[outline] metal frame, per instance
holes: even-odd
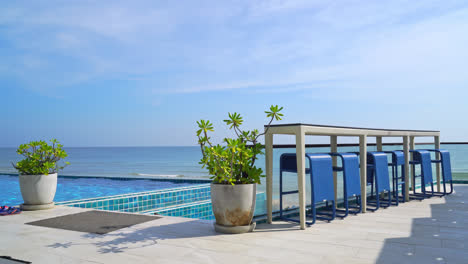
[[[384,153],[391,154],[391,160],[388,164],[392,169],[392,189],[395,200],[395,205],[398,206],[400,202],[405,202],[405,186],[406,184],[404,180],[405,178],[405,170],[404,155],[403,151],[398,150],[394,151],[384,151]],[[402,187],[402,198],[399,194],[400,184]],[[398,174],[399,169],[401,175]],[[401,161],[399,157],[404,160]],[[400,155],[401,152],[402,158]]]
[[[360,155],[361,196],[361,200],[363,206],[362,211],[366,212],[367,197],[366,186],[367,152],[367,137],[377,137],[377,150],[381,151],[383,137],[401,137],[403,140],[403,150],[405,154],[405,182],[410,184],[409,161],[410,161],[409,152],[410,148],[414,150],[414,137],[434,137],[434,141],[435,149],[440,149],[440,131],[418,130],[384,129],[331,126],[297,123],[291,124],[271,125],[266,131],[267,127],[265,125],[265,155],[267,194],[267,214],[268,222],[272,223],[273,183],[273,135],[278,134],[295,135],[296,141],[296,153],[297,157],[299,201],[299,220],[301,229],[306,229],[306,202],[305,179],[305,136],[310,135],[331,136],[331,153],[336,148],[338,136],[344,136],[359,137]],[[438,165],[436,174],[437,178],[437,191],[440,191],[440,165]],[[405,201],[409,201],[409,184],[405,184]],[[410,147],[410,139],[413,143]]]
[[[305,174],[309,174],[311,186],[311,196],[310,215],[312,218],[312,222],[306,222],[307,225],[313,225],[317,220],[324,220],[329,222],[335,219],[336,215],[336,202],[335,198],[317,201],[316,196],[320,195],[315,188],[317,184],[323,183],[324,179],[320,179],[320,173],[313,174],[315,161],[317,157],[322,160],[328,156],[328,160],[331,161],[331,156],[327,154],[317,154],[306,154],[306,158],[309,160],[310,168],[305,170]],[[297,169],[295,165],[292,166],[288,163],[296,163],[296,154],[292,153],[283,153],[280,158],[280,191],[279,195],[280,199],[280,219],[293,222],[299,222],[299,220],[291,218],[285,217],[283,213],[283,195],[295,194],[299,192],[298,190],[287,191],[283,191],[283,172],[297,173]],[[330,209],[329,202],[331,202],[331,209],[326,212],[317,212],[316,204],[320,202],[326,202],[325,207]],[[327,198],[332,192],[327,193],[321,193],[322,197],[318,197],[322,199],[326,196]],[[330,163],[330,167],[328,172],[333,173],[333,168],[332,163]],[[330,181],[332,178],[327,179],[325,176],[326,180]],[[318,170],[323,172],[323,168]],[[290,162],[287,162],[289,158]]]
[[[416,166],[420,166],[420,175],[413,174],[412,183],[414,187],[412,196],[410,194],[410,199],[418,200],[422,200],[426,198],[430,198],[436,195],[434,187],[432,169],[432,164],[431,157],[429,151],[425,150],[411,150],[412,156],[416,158],[410,162],[414,172]],[[420,178],[420,192],[417,192],[416,183],[416,178]],[[426,189],[429,182],[431,189],[429,193]],[[426,157],[426,160],[423,158]]]
[[[335,201],[337,201],[337,181],[336,172],[342,172],[343,182],[343,203],[344,209],[336,209],[337,214],[335,215],[343,219],[349,215],[349,213],[353,214],[357,214],[362,212],[361,196],[360,187],[355,194],[353,191],[352,185],[353,184],[347,181],[352,179],[354,171],[353,165],[356,165],[355,169],[359,172],[358,156],[353,153],[332,153],[328,153],[333,157],[340,157],[342,166],[340,167],[336,166],[337,161],[333,166],[334,177],[335,195]],[[349,205],[349,197],[355,197],[355,205]],[[354,160],[358,163],[353,164]],[[358,179],[360,185],[360,179]],[[361,176],[357,175],[359,178]],[[351,165],[351,169],[349,168]]]
[[[437,169],[438,171],[438,167],[442,166],[442,176],[443,188],[443,192],[436,192],[437,194],[442,195],[448,195],[453,193],[453,181],[451,169],[450,155],[448,151],[439,149],[428,149],[428,151],[437,153],[436,154],[436,158],[435,160],[431,160],[431,162],[436,164]],[[448,193],[446,186],[448,184],[450,184],[450,190]],[[445,152],[445,159],[449,159],[445,161],[443,156]],[[448,166],[448,169],[443,167]]]

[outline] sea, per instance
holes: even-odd
[[[201,156],[200,148],[196,146],[189,146],[185,147],[76,147],[64,148],[69,155],[65,160],[71,163],[58,175],[69,176],[100,176],[130,178],[134,177],[169,178],[210,178],[207,172],[199,163]],[[468,144],[448,144],[441,147],[450,151],[451,155],[452,170],[456,179],[468,179]],[[0,148],[0,174],[12,174],[17,173],[11,164],[21,159],[14,148]],[[279,158],[282,153],[296,152],[294,148],[274,148],[274,184],[278,185],[279,165]],[[297,186],[297,176],[288,176],[285,180],[287,186]],[[306,152],[318,153],[323,152],[330,152],[329,148],[317,147],[319,148],[307,148]],[[338,152],[358,151],[358,147],[339,147]],[[255,164],[264,170],[265,165],[264,156],[260,156]],[[401,149],[401,146],[384,146],[384,150]],[[433,145],[416,145],[417,149],[433,148]],[[259,191],[265,191],[264,177],[261,185],[257,186]],[[375,150],[375,146],[369,147],[369,151]]]

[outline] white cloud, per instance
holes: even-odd
[[[255,18],[262,18],[269,17],[299,10],[318,8],[325,5],[324,1],[304,0],[289,0],[291,1],[283,0],[263,0],[259,1],[251,1],[251,2],[248,8],[248,16]]]
[[[13,76],[40,91],[57,90],[94,80],[123,79],[135,82],[135,87],[155,87],[153,93],[192,93],[240,89],[261,93],[270,91],[281,92],[313,90],[331,98],[359,98],[353,90],[369,95],[376,90],[407,92],[416,97],[418,89],[426,88],[433,92],[444,84],[447,90],[457,89],[467,81],[465,74],[467,54],[468,9],[463,1],[402,1],[357,2],[281,1],[209,2],[172,2],[168,4],[156,4],[152,1],[100,3],[84,1],[70,3],[50,2],[47,6],[10,3],[3,8],[0,15],[1,35],[14,48],[3,53],[0,68],[10,69],[4,75]],[[326,87],[332,87],[331,91],[324,92]]]
[[[310,38],[306,36],[292,40],[287,38],[280,42],[268,46],[264,39],[257,40],[262,44],[254,49],[262,52],[252,52],[250,57],[239,59],[248,61],[242,64],[247,66],[245,76],[235,76],[217,84],[209,82],[205,85],[194,84],[193,88],[176,89],[175,92],[194,92],[251,88],[259,92],[286,92],[302,90],[313,90],[316,96],[338,100],[370,100],[380,94],[388,99],[408,103],[414,102],[414,98],[431,103],[443,100],[451,100],[452,94],[461,92],[468,80],[466,73],[468,58],[468,52],[465,48],[468,44],[468,9],[461,9],[444,14],[413,21],[409,23],[392,23],[379,28],[379,30],[360,31],[354,36],[348,38],[349,42],[337,44],[333,54],[321,53],[328,50],[326,44],[311,48],[302,48]],[[248,71],[257,71],[256,79],[248,76]],[[390,9],[389,14],[384,14],[382,19],[399,12]],[[287,62],[302,59],[306,62],[292,63]],[[266,62],[271,66],[264,70]],[[311,47],[316,44],[311,40]],[[399,18],[391,18],[393,22]],[[329,91],[323,88],[329,86]],[[327,61],[332,59],[333,63]]]

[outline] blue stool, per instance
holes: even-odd
[[[413,171],[416,172],[416,165],[420,165],[420,175],[413,175],[413,194],[411,198],[414,199],[420,200],[434,196],[435,192],[434,193],[434,188],[432,170],[432,164],[430,152],[427,150],[410,150],[413,154],[413,159],[410,163],[413,167]],[[418,193],[416,190],[416,178],[421,178],[421,192]],[[431,192],[427,194],[426,188],[429,183],[431,187]]]
[[[311,208],[309,216],[313,217],[311,222],[306,222],[307,225],[311,225],[315,223],[316,219],[330,221],[334,220],[336,214],[334,194],[333,171],[332,160],[330,154],[306,154],[306,159],[309,160],[310,169],[306,169],[305,173],[310,175],[311,193]],[[287,221],[300,222],[296,219],[286,218],[283,214],[283,195],[293,194],[298,193],[298,190],[290,191],[283,191],[283,172],[290,172],[297,173],[296,153],[286,153],[281,155],[280,160],[280,218]],[[329,202],[331,202],[331,212],[317,212],[316,205],[321,202],[325,202],[326,207],[329,207]]]
[[[395,205],[398,206],[399,202],[405,202],[405,161],[404,152],[399,150],[394,151],[385,151],[385,153],[391,154],[392,160],[388,165],[392,168],[392,179],[393,195],[395,199]],[[401,185],[402,195],[403,196],[399,197],[399,191]],[[400,168],[400,175],[398,172]]]
[[[337,209],[337,212],[341,213],[336,215],[342,218],[347,217],[349,213],[356,214],[361,213],[362,209],[361,198],[360,179],[360,175],[359,162],[358,155],[354,153],[330,153],[331,156],[336,156],[341,158],[342,166],[340,167],[333,167],[333,171],[339,171],[343,172],[343,195],[344,205],[345,209]],[[350,206],[348,199],[353,196],[355,199],[356,206]],[[353,208],[355,210],[349,210],[349,208]]]
[[[448,195],[453,193],[453,189],[452,174],[451,168],[450,155],[449,151],[440,149],[432,149],[434,150],[429,149],[428,151],[437,152],[441,155],[439,160],[431,160],[432,163],[440,163],[441,165],[442,175],[443,187],[443,191],[442,193],[438,192],[435,193],[443,195]],[[446,184],[450,184],[450,190],[451,191],[447,192]]]
[[[381,207],[386,208],[390,206],[392,202],[392,196],[390,187],[390,183],[388,171],[388,161],[387,154],[383,152],[367,152],[367,185],[371,185],[371,197],[373,196],[374,188],[376,192],[375,201],[369,200],[366,204],[376,206],[373,208],[366,208],[370,211],[376,211]],[[380,200],[380,195],[386,193],[388,194],[388,199],[382,204]]]

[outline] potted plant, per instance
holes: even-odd
[[[200,163],[203,168],[207,168],[213,181],[211,184],[211,196],[213,212],[216,219],[215,228],[216,231],[226,233],[240,233],[252,231],[255,226],[252,222],[255,207],[256,193],[256,184],[260,184],[261,177],[264,177],[262,169],[255,166],[255,162],[260,154],[262,154],[263,146],[258,141],[259,137],[265,134],[269,128],[273,120],[280,120],[283,115],[279,112],[284,108],[272,105],[269,111],[265,111],[270,120],[266,128],[265,133],[261,133],[256,129],[250,131],[246,131],[239,129],[243,122],[242,118],[239,113],[228,114],[229,119],[223,121],[235,132],[236,138],[224,138],[223,145],[218,144],[216,145],[211,142],[207,132],[214,132],[213,125],[207,120],[203,120],[197,121],[199,129],[197,132],[198,142],[201,148],[202,156]]]
[[[24,202],[20,207],[24,210],[39,210],[51,208],[54,206],[53,200],[56,192],[57,180],[57,172],[69,163],[65,162],[64,166],[59,166],[59,161],[68,155],[62,148],[63,147],[56,139],[51,139],[51,145],[44,141],[31,141],[30,143],[20,145],[17,150],[17,154],[24,156],[24,159],[12,165],[19,171],[19,179],[21,192]]]

